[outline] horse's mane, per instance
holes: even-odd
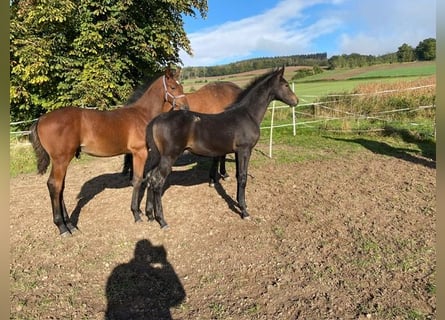
[[[244,101],[242,100],[248,99],[248,98],[251,93],[253,89],[260,85],[274,75],[279,71],[279,68],[274,68],[268,72],[253,79],[239,95],[233,104],[227,107],[225,110],[229,110],[235,108],[236,108]]]
[[[143,83],[138,86],[127,100],[125,104],[125,105],[129,105],[137,101],[145,92],[152,84],[153,82],[159,78],[162,74],[160,71],[152,76],[146,79]]]

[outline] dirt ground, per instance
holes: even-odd
[[[71,238],[61,238],[53,225],[46,183],[47,175],[27,174],[10,179],[10,289],[11,319],[174,319],[436,319],[436,313],[436,229],[435,164],[428,159],[395,157],[364,150],[344,157],[306,161],[302,163],[284,164],[269,159],[251,164],[247,190],[247,199],[251,220],[241,220],[234,204],[236,189],[233,160],[227,164],[232,178],[213,189],[207,186],[207,168],[203,163],[175,166],[163,198],[165,217],[171,228],[162,231],[156,222],[134,223],[130,210],[131,187],[127,178],[121,175],[122,158],[118,157],[73,163],[68,170],[65,197],[67,207],[81,231]],[[265,157],[256,151],[254,158]]]

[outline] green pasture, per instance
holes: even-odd
[[[369,68],[365,70],[334,70],[329,75],[327,71],[323,73],[325,80],[321,79],[319,74],[317,81],[304,78],[294,83],[296,95],[300,97],[300,105],[296,107],[297,125],[297,133],[294,137],[291,125],[273,129],[273,154],[275,159],[286,162],[303,161],[320,158],[343,156],[352,152],[358,152],[365,149],[371,145],[378,149],[383,147],[385,153],[398,152],[403,149],[435,160],[435,109],[430,109],[397,117],[391,116],[384,119],[328,119],[311,123],[313,119],[305,113],[310,112],[310,107],[304,107],[319,98],[331,94],[345,94],[352,91],[358,84],[387,81],[405,81],[435,74],[436,63],[418,63],[414,64],[404,64],[397,67],[387,68],[377,67],[373,70]],[[10,138],[10,175],[15,176],[22,173],[36,172],[35,158],[31,147],[27,142],[27,138]],[[292,109],[287,107],[282,109],[276,109],[274,116],[274,126],[292,124]],[[266,155],[269,147],[270,129],[262,128],[261,137],[256,149]],[[272,120],[270,108],[266,114],[260,127],[269,127]],[[334,75],[338,78],[346,78],[345,73],[354,74],[353,79],[331,80]],[[73,160],[73,162],[88,161],[89,156],[82,156],[81,160]],[[364,146],[356,141],[369,140],[369,145]],[[397,101],[398,107],[406,101]],[[232,79],[235,83],[237,79],[235,74]],[[434,97],[428,97],[429,101],[434,101]],[[262,161],[255,158],[253,162]]]
[[[365,72],[357,76],[351,77],[351,79],[362,79],[366,78],[370,79],[375,78],[392,78],[409,77],[411,78],[419,76],[425,76],[434,75],[436,72],[436,65],[431,63],[425,63],[425,64],[407,67],[401,67],[393,69],[382,70],[378,70]]]

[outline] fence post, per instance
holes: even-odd
[[[272,158],[272,152],[273,134],[273,129],[274,119],[275,103],[275,99],[272,104],[272,109],[271,120],[270,131],[269,148],[269,157]]]
[[[293,124],[293,135],[296,136],[296,119],[295,110],[296,106],[292,107]],[[295,84],[296,83],[292,82],[292,91],[295,92]]]

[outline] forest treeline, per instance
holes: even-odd
[[[342,68],[353,68],[388,63],[435,60],[436,56],[436,39],[432,38],[428,38],[420,42],[415,48],[405,43],[400,46],[396,52],[386,54],[377,56],[373,55],[364,55],[356,53],[337,55],[327,58],[327,53],[320,53],[260,58],[249,59],[224,65],[210,66],[185,67],[182,72],[183,79],[204,77],[221,76],[281,66],[303,66],[314,67],[331,69]]]
[[[186,67],[182,69],[182,78],[184,79],[202,77],[221,76],[238,73],[281,66],[327,66],[328,61],[327,57],[327,53],[316,53],[314,54],[306,54],[285,56],[267,57],[244,60],[223,65],[211,66]]]

